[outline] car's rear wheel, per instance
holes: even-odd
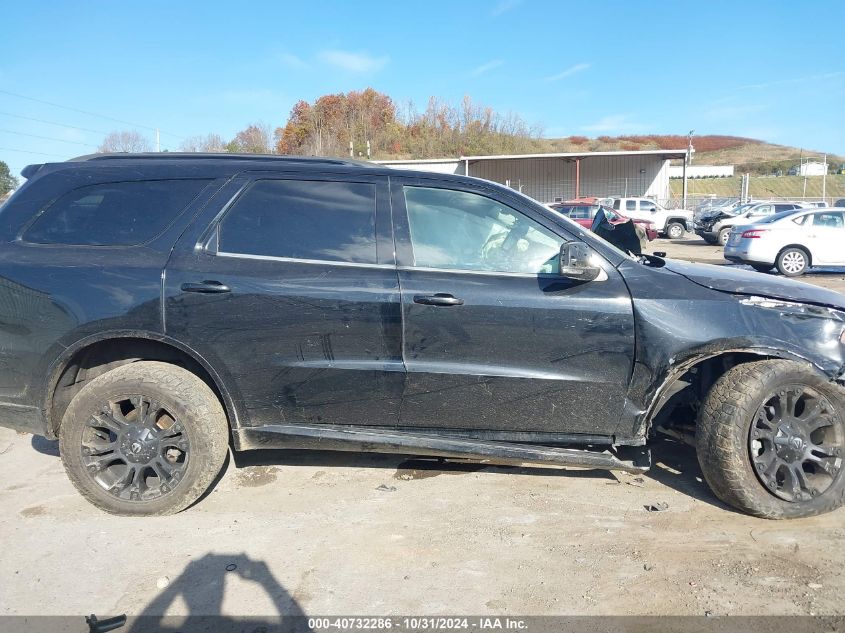
[[[228,425],[221,403],[205,382],[187,370],[167,363],[144,361],[121,366],[91,380],[72,400],[63,419],[59,432],[61,458],[70,479],[83,496],[96,506],[110,513],[124,515],[163,515],[178,512],[194,502],[209,488],[224,464],[228,448]]]
[[[776,266],[780,273],[786,276],[798,276],[804,273],[809,266],[809,255],[802,248],[792,247],[783,250],[778,256],[776,262]]]
[[[720,229],[717,240],[719,245],[724,246],[726,245],[730,235],[731,229],[730,227]]]
[[[806,517],[835,509],[845,502],[845,391],[819,375],[808,366],[793,361],[768,360],[739,365],[731,369],[717,381],[704,400],[696,430],[697,455],[705,478],[713,491],[722,501],[753,515],[774,519]]]
[[[676,222],[670,222],[665,229],[666,235],[671,239],[679,239],[683,237],[685,230],[683,224]]]

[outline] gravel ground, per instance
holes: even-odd
[[[645,476],[548,468],[510,468],[392,456],[272,451],[241,454],[206,500],[177,516],[154,519],[126,519],[104,515],[82,500],[65,477],[55,443],[0,428],[0,615],[64,614],[133,615],[419,614],[578,615],[845,614],[841,595],[845,592],[845,512],[804,520],[774,523],[736,513],[715,499],[704,484],[692,450],[667,439],[654,445],[655,467]],[[671,256],[711,263],[724,263],[717,248],[689,239],[655,242],[653,250],[668,250]],[[845,290],[845,275],[841,272],[808,274],[806,281]],[[668,510],[650,513],[645,506],[666,502]]]

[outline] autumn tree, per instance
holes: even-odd
[[[295,104],[285,126],[275,129],[276,151],[285,154],[330,155],[347,155],[351,141],[354,154],[365,154],[368,140],[373,153],[383,153],[388,151],[396,134],[396,111],[391,98],[370,88],[363,91],[354,91],[344,94],[323,95],[312,104],[301,100]]]
[[[6,162],[0,161],[0,197],[4,196],[11,191],[15,190],[18,187],[19,183],[18,179],[12,175],[9,167]]]
[[[116,131],[107,135],[97,150],[102,153],[114,153],[127,152],[134,153],[151,151],[151,145],[147,138],[136,131]]]
[[[272,154],[273,152],[270,127],[264,124],[253,124],[238,132],[235,136],[226,146],[226,150],[230,152],[264,154]]]
[[[203,152],[208,153],[227,152],[226,143],[220,135],[211,133],[206,135],[199,135],[190,137],[184,140],[180,147],[180,151],[187,152]]]

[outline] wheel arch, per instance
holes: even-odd
[[[763,347],[736,347],[697,353],[670,368],[663,376],[649,401],[640,424],[646,438],[659,415],[674,396],[690,384],[684,381],[685,377],[694,376],[698,379],[697,388],[703,391],[702,396],[706,394],[715,382],[731,368],[744,363],[770,359],[795,361],[811,367],[822,375],[827,376],[822,367],[803,356],[786,349]]]
[[[813,266],[813,254],[810,248],[803,244],[795,243],[791,244],[788,244],[779,249],[778,253],[775,258],[775,263],[777,260],[785,250],[792,248],[801,250],[807,254],[809,260],[808,263],[808,267]]]
[[[672,223],[678,223],[684,226],[685,230],[689,230],[689,220],[682,216],[670,216],[666,219],[664,227]]]
[[[238,428],[245,416],[235,386],[221,375],[214,365],[195,350],[180,341],[158,333],[143,331],[110,331],[80,339],[65,349],[49,366],[41,405],[48,437],[55,438],[67,407],[75,395],[88,381],[116,367],[143,360],[157,360],[183,367],[194,373],[206,382],[221,402],[226,413],[230,428]]]

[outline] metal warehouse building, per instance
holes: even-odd
[[[541,202],[552,202],[586,196],[648,196],[665,203],[669,198],[669,160],[686,158],[687,149],[667,150],[622,151],[484,156],[463,156],[458,158],[376,161],[390,167],[467,175],[497,182],[518,190]]]

